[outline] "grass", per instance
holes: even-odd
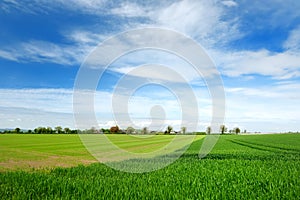
[[[82,143],[78,135],[74,135],[56,134],[52,135],[48,134],[43,135],[41,134],[2,134],[0,137],[0,171],[15,170],[19,169],[26,170],[30,170],[33,168],[51,168],[59,166],[62,167],[68,167],[75,166],[79,164],[89,164],[97,161],[86,149]],[[145,153],[157,150],[169,143],[175,136],[170,135],[158,136],[159,135],[149,136],[110,135],[106,135],[110,140],[113,143],[121,148],[134,153]],[[104,135],[85,135],[95,143],[100,139],[101,140]]]
[[[300,189],[300,134],[288,134],[280,135],[269,135],[221,136],[213,151],[204,159],[198,159],[198,152],[203,140],[196,140],[182,156],[172,164],[162,169],[148,173],[136,174],[121,172],[110,168],[103,164],[97,163],[86,166],[82,165],[68,168],[56,168],[48,171],[38,170],[29,172],[21,170],[0,172],[0,196],[4,199],[299,199]],[[64,156],[64,152],[82,152],[80,158],[85,155],[89,156],[79,144],[78,149],[69,149],[66,145],[58,146],[69,140],[75,143],[81,141],[74,136],[60,140],[60,136],[54,136],[60,141],[56,150],[54,139],[49,150],[44,149],[42,153],[59,155]],[[25,141],[13,141],[15,149],[33,151],[39,152],[40,147],[30,148]],[[112,138],[120,145],[124,144],[120,138]],[[28,140],[36,140],[34,136],[30,136]],[[3,142],[1,137],[1,153],[3,148]],[[151,138],[148,143],[151,148]],[[137,140],[132,145],[136,147]]]
[[[8,134],[0,135],[0,171],[14,170],[18,169],[29,170],[32,168],[51,168],[59,166],[63,167],[74,166],[80,164],[80,163],[85,164],[96,162],[95,158],[91,156],[84,146],[82,144],[78,135],[36,135]]]
[[[125,149],[130,152],[137,153],[146,153],[154,151],[159,149],[163,147],[169,143],[175,136],[173,135],[164,135],[142,136],[134,136],[122,135],[124,136],[120,137],[117,135],[107,135],[112,142],[118,146],[123,149]]]

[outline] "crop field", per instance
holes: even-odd
[[[211,153],[203,159],[199,159],[198,155],[204,136],[198,136],[184,154],[172,164],[162,169],[147,173],[129,173],[118,171],[96,161],[83,146],[78,135],[15,135],[0,135],[0,195],[2,199],[299,199],[300,191],[300,134],[247,135],[222,135]],[[173,136],[157,136],[144,139],[131,137],[124,135],[109,135],[110,139],[123,148],[135,152],[146,152],[163,146],[172,140]]]

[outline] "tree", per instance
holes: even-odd
[[[173,129],[172,126],[169,125],[167,128],[167,130],[166,130],[169,135]]]
[[[206,134],[209,135],[211,134],[211,127],[209,125],[206,130]]]
[[[147,134],[148,132],[147,127],[145,127],[143,128],[141,133],[143,134]]]
[[[66,127],[65,126],[64,131],[66,134],[70,134],[71,132],[70,128]]]
[[[133,134],[135,130],[133,127],[127,127],[126,132],[126,134]]]
[[[47,134],[52,134],[53,131],[51,127],[47,127],[46,130]]]
[[[42,134],[43,132],[43,127],[38,127],[34,129],[34,133],[37,134]]]
[[[220,133],[223,134],[228,131],[227,130],[227,129],[225,125],[221,125],[220,128]]]
[[[238,127],[234,128],[234,130],[235,134],[239,134],[240,133],[240,129]]]
[[[119,131],[119,127],[117,125],[112,127],[111,126],[110,131],[112,133],[118,133]]]
[[[18,128],[15,128],[14,132],[16,133],[20,133],[20,131],[21,129],[17,127]]]
[[[57,134],[60,134],[62,131],[62,127],[61,126],[57,126],[56,128],[55,126],[55,130]]]
[[[182,134],[185,134],[186,133],[186,129],[188,128],[185,127],[183,127],[181,128]]]
[[[110,134],[110,129],[107,129],[101,128],[101,132],[104,134]]]

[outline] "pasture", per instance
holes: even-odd
[[[184,154],[172,164],[162,169],[148,173],[137,174],[118,171],[110,168],[96,161],[83,146],[78,135],[0,135],[0,164],[1,168],[0,179],[0,196],[4,199],[299,199],[300,189],[300,134],[275,134],[273,135],[222,135],[212,152],[202,160],[197,157],[204,137],[199,135]],[[144,140],[121,135],[110,135],[110,139],[123,148],[135,152],[146,152],[163,146],[171,140],[173,136],[158,136]]]

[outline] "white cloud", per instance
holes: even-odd
[[[0,89],[0,118],[2,127],[13,128],[17,126],[24,128],[34,128],[38,126],[49,126],[54,127],[58,125],[67,126],[72,128],[76,127],[73,120],[73,91],[68,89]],[[140,93],[131,97],[129,102],[122,102],[122,106],[128,106],[128,111],[132,121],[138,126],[143,125],[142,127],[151,122],[151,110],[153,106],[161,105],[166,115],[165,122],[169,122],[178,129],[180,128],[178,121],[180,121],[181,109],[179,103],[174,95],[165,91],[156,92],[156,94],[145,91],[147,95]],[[112,98],[115,98],[114,102],[126,98],[121,94],[115,94],[113,97],[111,92],[97,91],[95,94],[95,111],[99,124],[106,124],[110,121],[114,121],[113,115],[120,116],[115,119],[122,119],[121,121],[117,121],[123,128],[128,125],[128,118],[125,122],[122,117],[125,113],[121,112],[116,107],[112,108]],[[207,103],[202,97],[201,104],[201,113],[209,112],[209,108],[205,107]],[[209,120],[202,116],[199,118]],[[189,127],[188,121],[185,126]],[[160,95],[160,99],[156,97]],[[110,128],[106,126],[105,128]],[[172,98],[169,95],[171,94]]]
[[[276,28],[288,28],[299,19],[300,14],[298,11],[300,8],[300,2],[293,0],[287,0],[283,1],[279,0],[275,0],[271,3],[267,1],[254,0],[250,2],[244,1],[240,1],[239,4],[241,8],[242,13],[246,15],[247,18],[255,20],[255,23],[252,24],[253,26],[257,26],[258,29],[263,28],[266,26],[270,29],[276,30]],[[251,24],[248,25],[251,26]]]
[[[296,91],[300,91],[300,84],[296,82],[287,82],[283,81],[272,85],[268,84],[267,86],[252,87],[226,88],[227,100],[226,124],[232,128],[234,124],[238,124],[245,129],[252,131],[264,131],[268,132],[285,131],[293,130],[296,131],[300,129],[299,124],[300,105],[298,103],[300,99],[300,94]]]
[[[284,42],[283,47],[290,50],[296,50],[300,51],[300,27],[297,28],[291,31],[286,41]]]
[[[228,7],[235,7],[239,5],[234,1],[229,1],[231,0],[227,1],[222,1],[222,5],[223,4]]]
[[[101,34],[97,34],[97,33],[84,30],[81,30],[77,29],[79,30],[74,30],[70,32],[71,31],[65,32],[63,33],[66,39],[70,41],[74,42],[77,44],[79,44],[87,46],[95,46],[109,37],[109,35]]]
[[[300,83],[288,82],[287,83],[283,81],[284,82],[278,82],[274,85],[270,87],[271,86],[262,86],[258,88],[253,88],[249,87],[249,88],[244,87],[232,88],[226,88],[226,90],[227,94],[236,93],[234,94],[239,94],[243,96],[253,97],[266,98],[273,99],[277,99],[280,101],[286,100],[284,101],[300,99],[300,93],[295,92],[295,91],[300,90]]]
[[[208,1],[180,1],[169,4],[165,3],[157,4],[146,4],[142,5],[137,3],[124,3],[118,4],[104,1],[80,0],[71,3],[63,1],[55,1],[50,3],[47,1],[33,2],[32,4],[24,5],[24,2],[18,2],[19,7],[29,7],[35,5],[35,9],[47,7],[51,9],[58,7],[84,12],[92,13],[98,15],[108,15],[138,17],[149,19],[147,22],[143,22],[137,21],[127,25],[127,29],[148,26],[157,26],[171,29],[182,32],[194,38],[197,38],[202,44],[207,46],[218,43],[225,43],[236,37],[240,36],[237,30],[236,21],[222,21],[223,10],[221,5]],[[58,44],[46,41],[36,41],[38,40],[25,41],[21,44],[18,44],[13,47],[6,48],[1,50],[0,56],[5,59],[16,60],[20,62],[47,62],[68,65],[80,64],[86,55],[100,42],[110,35],[101,33],[101,30],[87,31],[74,28],[70,31],[62,30],[63,35],[73,44]],[[145,41],[150,38],[144,38]],[[119,45],[115,48],[121,48]]]
[[[27,13],[34,14],[36,10],[30,3],[26,5],[23,4],[27,2],[22,2],[14,0],[4,0],[1,3],[0,9],[5,12],[8,13],[12,12],[18,10],[16,11],[21,11]]]
[[[213,49],[242,35],[238,30],[239,23],[238,19],[229,19],[223,20],[223,17],[226,13],[222,6],[223,4],[227,6],[236,6],[236,2],[232,1],[222,1],[221,3],[210,1],[180,1],[169,4],[165,3],[158,4],[144,4],[124,2],[120,4],[113,3],[109,3],[105,1],[79,0],[72,3],[67,3],[63,1],[57,1],[54,3],[49,3],[43,1],[37,5],[42,6],[48,4],[53,6],[64,5],[69,9],[101,15],[110,14],[119,16],[136,17],[143,17],[149,19],[148,25],[153,25],[170,28],[184,33],[195,38],[205,46]],[[286,79],[299,76],[299,52],[295,51],[299,44],[299,28],[291,32],[289,37],[284,44],[287,51],[280,53],[275,53],[264,49],[257,51],[241,51],[227,50],[223,52],[219,50],[212,53],[218,66],[221,68],[223,73],[229,76],[238,76],[246,74],[258,74],[272,76],[279,79]],[[95,32],[74,29],[70,32],[63,33],[67,39],[73,43],[72,45],[56,44],[44,41],[28,41],[14,47],[0,50],[0,57],[7,59],[22,62],[49,62],[68,65],[80,64],[88,53],[100,42],[104,40],[108,35],[102,34]],[[118,49],[122,48],[123,42],[118,44],[114,44]],[[12,0],[11,5],[20,4]],[[142,23],[138,23],[133,26],[145,25]],[[174,66],[177,62],[169,62]],[[127,71],[119,68],[117,71]],[[150,38],[142,38],[147,41]]]
[[[19,62],[30,62],[51,63],[55,63],[63,65],[71,65],[78,62],[78,61],[83,59],[79,52],[74,51],[72,47],[65,46],[61,46],[50,42],[40,41],[28,41],[13,47],[7,48],[5,50],[1,50],[0,57]]]
[[[22,1],[10,0],[4,0],[0,8],[6,12],[15,12],[15,11],[27,13],[32,14],[47,13],[54,10],[66,9],[74,11],[79,11],[83,13],[100,14],[105,11],[106,3],[108,1],[96,0],[75,0],[71,2],[68,1],[58,0],[49,1],[45,0],[26,0]]]
[[[72,113],[72,105],[69,104],[69,102],[72,102],[72,90],[64,89],[0,89],[0,105],[3,107],[18,107],[26,109],[35,109],[50,112]]]
[[[252,18],[257,20],[253,25],[262,24],[273,27],[282,27],[289,26],[293,19],[299,18],[299,12],[294,12],[300,5],[297,1],[275,1],[266,7],[266,2],[256,1],[249,3],[230,1],[184,1],[152,3],[138,3],[124,2],[120,4],[108,1],[78,0],[71,2],[58,0],[54,1],[23,1],[5,0],[0,9],[6,12],[19,11],[34,14],[58,9],[90,14],[96,16],[112,16],[124,18],[131,18],[128,24],[122,24],[118,29],[150,26],[163,27],[182,32],[195,39],[207,48],[211,49],[211,54],[222,72],[227,76],[234,77],[251,74],[258,74],[272,77],[276,79],[288,79],[300,76],[300,53],[299,49],[300,33],[299,27],[291,31],[287,39],[283,44],[285,51],[281,52],[272,52],[272,50],[263,49],[255,51],[251,50],[219,49],[229,42],[246,34],[239,31],[240,16],[235,17],[226,11],[238,6],[241,11],[250,18],[255,15],[268,17]],[[260,123],[270,122],[270,125],[283,123],[282,130],[293,121],[298,123],[299,109],[299,84],[287,82],[281,82],[274,86],[258,88],[245,87],[227,88],[227,123],[231,126],[251,127],[253,129],[276,130]],[[55,125],[60,123],[74,125],[71,119],[72,107],[72,92],[68,90],[9,90],[1,89],[0,94],[0,119],[4,127],[19,124],[29,127],[44,125]],[[84,30],[75,27],[70,30],[61,30],[62,34],[68,39],[69,44],[58,44],[47,41],[30,40],[14,46],[0,48],[0,57],[13,61],[26,62],[56,63],[66,65],[80,64],[85,57],[95,46],[109,35],[98,29]],[[170,65],[186,78],[190,83],[199,81],[193,72],[188,72],[183,63],[171,57],[155,55],[139,54],[115,63],[111,69],[124,74],[129,72],[139,63],[148,64],[151,59],[155,60],[161,64]],[[149,95],[145,98],[136,99],[136,106],[132,106],[132,111],[137,119],[136,123],[145,126],[149,121],[145,115],[154,103],[163,103],[168,111],[173,114],[167,122],[175,126],[180,126],[172,111],[176,110],[175,102],[167,99],[162,95],[157,101]],[[105,114],[98,116],[101,124],[112,125],[111,116],[110,93],[96,93],[96,109]],[[211,108],[207,97],[198,102],[201,106],[202,126],[209,124]],[[142,71],[131,75],[138,77],[147,78],[155,77],[165,81],[174,81],[173,77],[164,75],[157,72]],[[113,44],[115,48],[123,49],[125,41]],[[152,37],[135,40],[139,42],[148,41]],[[299,129],[299,125],[292,124],[294,130]],[[108,98],[103,101],[103,96]]]
[[[1,124],[1,128],[14,128],[18,127],[24,129],[33,129],[40,126],[49,127],[47,126],[53,127],[60,126],[65,127],[69,127],[73,128],[74,127],[73,116],[72,114],[64,113],[49,112],[41,110],[35,109],[29,109],[18,107],[0,107],[1,114],[0,115]]]
[[[0,57],[1,57],[8,60],[17,61],[17,59],[15,55],[15,54],[12,53],[12,52],[4,50],[0,50]]]
[[[12,128],[16,126],[23,128],[34,128],[38,126],[49,126],[54,127],[58,125],[67,126],[72,128],[76,127],[74,123],[73,114],[73,90],[69,89],[0,89],[0,115],[1,127]],[[102,111],[100,116],[103,120],[107,120],[111,118],[110,111],[110,94],[106,92],[98,92],[95,94],[96,110]],[[107,114],[108,118],[104,118]]]
[[[238,125],[241,129],[246,129],[250,131],[276,131],[299,130],[300,123],[298,119],[300,109],[299,105],[300,95],[298,91],[300,90],[300,84],[296,82],[286,81],[280,81],[273,85],[257,87],[240,87],[226,88],[226,119],[225,123],[230,129]],[[73,91],[66,89],[0,89],[0,114],[1,126],[11,128],[18,126],[22,128],[34,128],[38,126],[49,126],[54,127],[58,125],[64,126],[75,127],[73,119],[73,98],[72,100]],[[129,103],[121,103],[128,106],[128,111],[131,119],[137,128],[141,128],[151,123],[151,109],[158,105],[162,107],[165,113],[164,125],[170,124],[178,131],[182,125],[189,127],[189,121],[181,121],[181,112],[185,112],[189,113],[189,110],[181,110],[180,99],[171,93],[164,90],[147,90],[147,88],[141,88],[135,95],[131,97]],[[102,127],[109,128],[114,120],[112,113],[112,98],[116,98],[125,99],[119,94],[113,97],[111,92],[97,91],[95,97],[95,109],[98,122]],[[194,92],[197,98],[197,104],[199,111],[199,130],[204,130],[210,123],[212,112],[212,106],[209,92],[204,88],[193,88]],[[130,125],[127,121],[118,121],[123,129]],[[181,93],[185,94],[185,91],[180,91],[180,88],[176,88],[175,95]],[[154,117],[163,117],[162,113],[152,113]],[[122,116],[125,113],[119,113],[116,109],[114,114]],[[281,127],[274,126],[277,122]],[[196,109],[194,104],[190,109]]]
[[[233,77],[250,74],[257,74],[261,75],[270,76],[276,79],[287,79],[300,76],[300,52],[287,51],[280,53],[276,53],[263,49],[258,51],[235,51],[229,52],[215,51],[211,51],[212,56],[217,64],[220,68],[223,74]]]
[[[212,1],[179,1],[170,5],[154,11],[150,13],[150,17],[154,22],[155,24],[175,30],[183,33],[201,42],[205,47],[219,43],[225,43],[235,38],[241,37],[237,28],[236,23],[236,19],[222,20],[224,12],[223,7],[219,4]]]
[[[126,2],[122,2],[120,6],[114,7],[116,8],[111,9],[110,13],[112,14],[121,16],[126,17],[143,17],[141,16],[147,17],[149,10],[146,8],[139,5],[135,3]]]
[[[188,83],[192,81],[198,81],[201,79],[201,75],[195,70],[193,66],[188,63],[184,60],[173,54],[164,51],[152,50],[142,50],[140,51],[136,51],[130,54],[125,55],[117,60],[111,65],[109,69],[113,71],[127,75],[154,80],[161,81],[179,82],[184,83]],[[202,71],[203,75],[209,75],[210,73],[209,69],[203,69]],[[176,74],[182,78],[176,78]],[[169,68],[169,73],[168,71],[166,68]]]
[[[34,128],[40,126],[51,126],[53,127],[59,125],[74,127],[72,116],[72,105],[69,103],[72,102],[72,91],[64,89],[0,89],[0,107],[1,113],[0,117],[1,123],[2,128],[13,128],[17,126],[23,128]]]
[[[59,2],[65,6],[71,8],[73,8],[75,10],[82,10],[88,12],[94,12],[101,8],[104,9],[105,5],[108,1],[104,0],[78,0],[72,1],[72,3],[64,1],[59,0],[56,2]]]

